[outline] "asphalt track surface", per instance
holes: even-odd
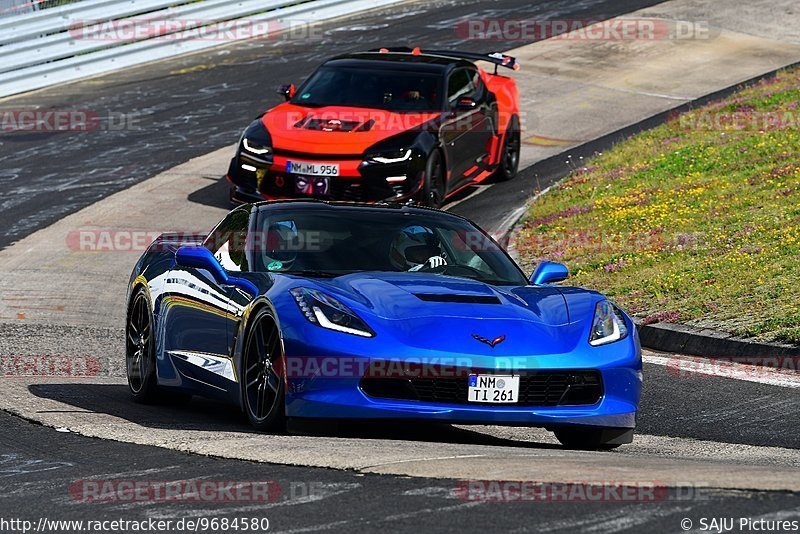
[[[800,520],[797,493],[705,490],[701,498],[681,499],[674,489],[659,502],[502,503],[464,500],[454,493],[456,481],[403,477],[208,458],[165,449],[100,440],[59,432],[0,412],[0,518],[124,519],[202,517],[266,517],[275,532],[356,531],[529,531],[570,532],[581,531],[679,532],[681,518],[764,516]],[[2,109],[50,108],[87,109],[135,117],[133,128],[98,132],[0,135],[0,248],[99,199],[194,157],[231,143],[248,119],[279,101],[272,90],[282,82],[298,82],[324,58],[333,54],[389,44],[424,43],[487,52],[486,43],[457,40],[451,23],[469,11],[500,19],[510,13],[519,18],[561,17],[575,19],[618,15],[656,2],[530,2],[501,0],[493,3],[469,1],[431,3],[423,9],[412,3],[328,25],[324,41],[309,43],[281,42],[234,46],[0,102]],[[800,449],[798,389],[713,377],[677,378],[663,366],[645,365],[646,377],[638,433],[720,443]],[[121,480],[211,479],[216,480],[274,480],[283,490],[277,501],[267,504],[167,502],[83,503],[70,495],[69,487],[88,477]],[[194,402],[184,407],[164,410],[163,417],[190,424],[233,427],[248,432],[246,421],[206,402]],[[446,443],[506,441],[446,426],[392,428],[389,432],[404,439]],[[502,213],[504,195],[522,194],[504,183],[455,207],[490,218]],[[34,325],[0,325],[0,352],[12,354],[24,345],[35,346],[41,334]],[[101,412],[120,409],[127,401],[124,387],[109,386],[113,389],[95,397],[75,397],[74,408]],[[226,205],[222,182],[194,195],[189,201]],[[386,430],[358,428],[346,431],[347,437],[368,437]],[[32,393],[46,397],[60,390],[42,386]],[[520,43],[503,42],[496,48],[508,49]],[[110,396],[120,402],[102,404]],[[303,497],[303,488],[314,488]]]
[[[2,516],[30,520],[36,525],[42,516],[50,520],[178,520],[188,518],[268,518],[271,532],[372,532],[383,529],[393,532],[569,532],[584,531],[679,532],[682,518],[721,517],[760,517],[775,513],[790,519],[800,513],[796,496],[792,493],[706,490],[696,499],[681,489],[655,493],[660,497],[652,502],[534,502],[527,500],[510,503],[465,498],[457,481],[362,474],[328,469],[312,469],[190,456],[175,451],[92,439],[30,424],[7,414],[0,414],[0,485],[3,491]],[[178,478],[214,481],[272,481],[278,489],[267,502],[160,502],[141,500],[82,502],[85,494],[74,489],[83,479],[141,481],[174,480]]]
[[[608,18],[659,3],[651,0],[552,0],[535,3],[527,0],[448,0],[444,1],[407,3],[323,25],[320,38],[297,41],[280,39],[229,45],[209,52],[131,69],[95,79],[0,100],[0,110],[48,109],[93,111],[102,119],[97,131],[45,133],[9,132],[0,135],[0,248],[96,201],[190,159],[233,143],[249,120],[280,101],[274,90],[283,83],[299,83],[323,60],[333,55],[385,46],[421,43],[430,47],[450,47],[479,52],[511,49],[527,42],[460,40],[453,22],[466,17],[537,19],[543,18],[588,19]],[[226,206],[226,186],[221,182],[189,200]]]

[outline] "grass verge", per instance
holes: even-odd
[[[534,203],[515,232],[514,243],[524,266],[530,268],[543,258],[568,264],[574,284],[602,291],[644,322],[679,322],[764,340],[800,343],[800,69],[792,69],[704,107],[677,116],[661,126],[628,139],[580,168]]]

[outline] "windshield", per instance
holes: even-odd
[[[400,211],[352,209],[324,209],[280,210],[261,212],[258,225],[257,239],[252,240],[257,271],[325,277],[331,277],[358,272],[402,272],[462,277],[497,285],[526,285],[527,281],[516,265],[496,244],[481,231],[462,219],[438,214],[419,214]]]
[[[393,111],[432,111],[441,110],[440,78],[432,74],[423,74],[399,70],[386,71],[360,68],[322,67],[316,71],[291,100],[293,104],[310,107],[337,106],[360,107],[382,109]]]

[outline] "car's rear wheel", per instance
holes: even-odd
[[[153,335],[152,320],[149,302],[145,289],[140,287],[135,293],[129,307],[126,325],[126,372],[129,388],[135,401],[145,403],[157,401],[158,393],[155,360],[155,347]]]
[[[501,157],[500,164],[494,174],[496,181],[507,181],[512,179],[517,175],[520,161],[521,141],[521,135],[519,126],[515,117],[509,125],[505,137],[501,153]]]
[[[274,318],[266,308],[258,312],[251,323],[244,348],[244,407],[251,425],[258,430],[267,431],[283,430],[285,426],[285,407],[284,384],[282,376],[283,353],[280,334]]]
[[[436,208],[440,208],[445,200],[446,192],[446,172],[444,168],[444,162],[440,152],[438,150],[434,150],[429,157],[426,164],[425,177],[422,202],[426,206]]]
[[[634,429],[597,427],[599,428],[573,428],[555,429],[554,432],[556,437],[561,444],[570,449],[587,450],[607,450],[616,448],[624,444],[631,443],[633,439]]]

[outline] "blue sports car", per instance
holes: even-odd
[[[162,234],[141,257],[131,275],[128,296],[126,370],[131,393],[136,401],[149,402],[163,398],[162,393],[216,397],[240,407],[258,430],[281,430],[288,419],[426,420],[446,423],[536,426],[551,429],[566,447],[609,448],[632,441],[642,381],[642,364],[637,332],[630,318],[600,293],[557,284],[569,275],[563,264],[542,262],[529,279],[498,244],[467,219],[434,209],[394,205],[366,205],[297,200],[242,205],[229,213],[206,237]]]

